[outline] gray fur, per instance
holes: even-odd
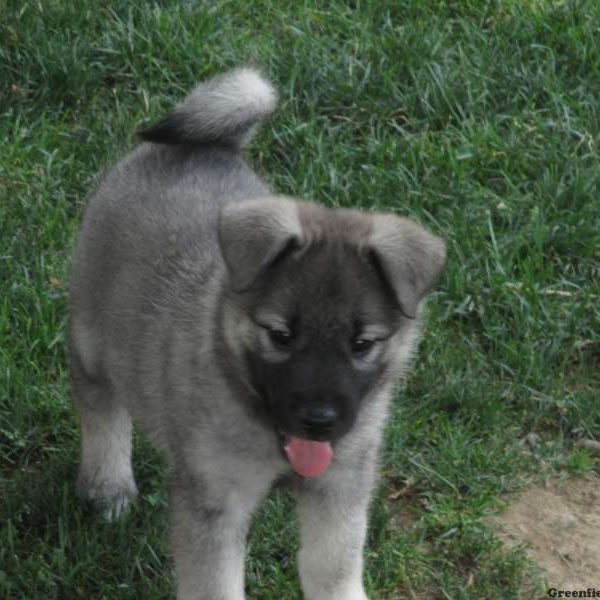
[[[74,256],[71,279],[70,346],[74,401],[82,422],[82,456],[78,480],[78,491],[114,516],[137,494],[131,466],[131,423],[132,419],[167,456],[171,534],[179,600],[244,600],[244,548],[249,519],[276,480],[287,477],[296,493],[301,527],[300,577],[307,600],[366,600],[362,582],[362,556],[370,495],[374,485],[381,435],[395,384],[407,368],[418,337],[422,298],[435,281],[443,262],[443,243],[416,225],[395,217],[324,208],[313,203],[274,197],[239,155],[239,143],[227,144],[244,129],[232,126],[245,96],[236,97],[231,83],[237,72],[200,86],[196,95],[208,103],[199,113],[185,107],[182,125],[206,143],[143,143],[114,167],[88,201]],[[310,403],[334,402],[344,416],[331,434],[335,461],[321,477],[307,480],[293,473],[281,450],[281,423],[296,424],[286,402],[300,396]],[[349,354],[348,343],[359,320],[362,336],[380,340],[364,355]],[[269,335],[273,329],[297,328],[292,347],[278,347]],[[249,106],[243,119],[246,134],[265,113]],[[225,80],[229,96],[224,105],[216,92]],[[354,388],[363,390],[357,399]]]
[[[227,265],[233,288],[240,292],[248,288],[261,275],[277,257],[291,242],[299,241],[302,231],[296,206],[293,201],[283,198],[274,197],[225,206],[220,219],[220,244],[225,262]],[[240,245],[240,239],[245,242]]]
[[[200,84],[165,118],[152,126],[140,132],[141,137],[147,141],[195,144],[228,143],[242,148],[251,140],[257,122],[265,118],[275,110],[278,98],[276,91],[258,72],[247,68],[240,68]]]

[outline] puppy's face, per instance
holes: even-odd
[[[335,238],[314,241],[306,248],[298,247],[280,260],[248,296],[249,303],[245,312],[248,320],[245,354],[252,384],[264,400],[277,427],[284,434],[315,441],[333,441],[346,434],[352,427],[364,400],[374,388],[389,367],[390,356],[389,346],[398,342],[398,334],[403,325],[409,325],[392,294],[366,256],[361,256],[357,247]]]
[[[371,395],[396,378],[410,354],[421,299],[437,277],[444,260],[443,242],[414,224],[390,215],[371,215],[345,210],[330,210],[308,202],[295,202],[285,199],[267,199],[226,208],[220,226],[221,246],[231,283],[229,322],[230,342],[247,370],[249,384],[261,399],[277,430],[291,442],[289,453],[308,464],[307,473],[313,473],[326,463],[320,444],[333,442],[348,433]]]

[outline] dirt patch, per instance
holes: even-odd
[[[590,476],[573,478],[560,482],[552,482],[544,486],[529,488],[519,495],[502,513],[486,519],[487,523],[497,528],[499,537],[510,547],[524,545],[528,555],[540,568],[547,579],[549,586],[565,590],[600,588],[600,477]]]

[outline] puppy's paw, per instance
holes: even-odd
[[[134,493],[127,491],[125,491],[115,495],[108,499],[103,499],[101,504],[97,505],[100,510],[103,519],[108,522],[115,522],[127,512],[130,506],[137,496],[137,491]]]
[[[108,522],[113,522],[120,518],[127,510],[138,494],[137,487],[133,481],[121,483],[107,482],[106,481],[89,485],[82,481],[78,481],[77,488],[78,495],[91,503],[95,510],[99,512],[104,520]]]

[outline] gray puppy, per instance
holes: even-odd
[[[198,86],[172,113],[140,134],[145,141],[114,167],[89,200],[74,257],[71,282],[70,348],[74,401],[81,418],[82,456],[78,479],[79,493],[116,515],[137,495],[131,464],[132,418],[167,457],[172,550],[180,600],[243,600],[245,539],[251,515],[276,481],[287,480],[296,494],[301,534],[299,568],[304,597],[310,600],[366,600],[362,577],[367,511],[374,483],[382,433],[394,387],[408,365],[418,337],[423,298],[438,277],[445,259],[444,242],[410,221],[391,215],[325,208],[313,203],[273,195],[240,156],[258,123],[276,108],[277,96],[271,85],[252,69],[238,69]]]

